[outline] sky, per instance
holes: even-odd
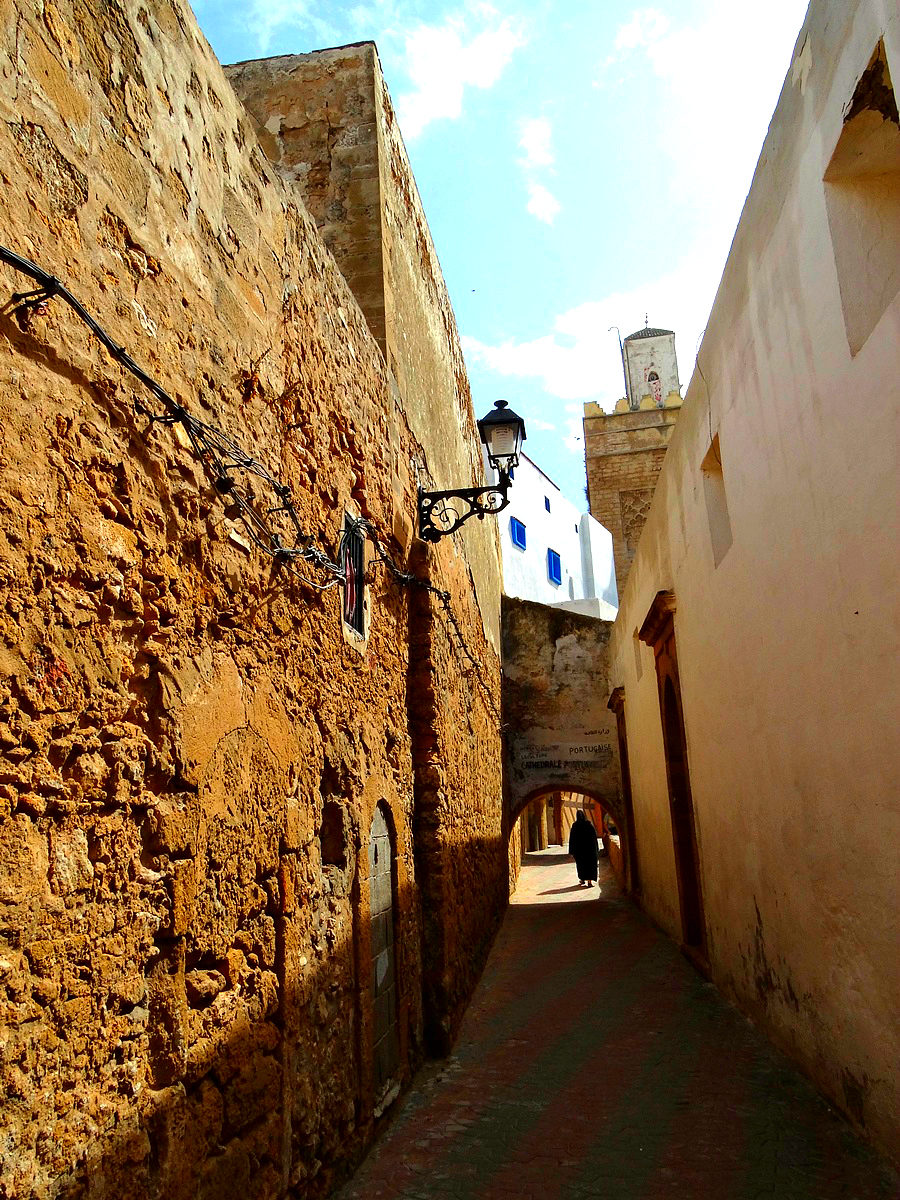
[[[478,418],[501,397],[526,419],[528,453],[580,509],[586,510],[582,417],[586,400],[611,410],[624,390],[616,325],[623,337],[648,323],[675,331],[681,383],[685,390],[737,222],[807,7],[807,0],[657,0],[649,5],[621,0],[360,0],[193,0],[199,23],[222,63],[374,40],[378,50],[456,315]]]

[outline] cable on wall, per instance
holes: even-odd
[[[68,305],[101,343],[113,359],[140,382],[156,400],[162,411],[153,411],[135,397],[134,411],[154,424],[182,426],[215,491],[222,497],[230,516],[242,520],[252,543],[305,585],[321,591],[345,586],[344,545],[348,530],[341,534],[334,560],[304,531],[292,498],[292,489],[224,432],[188,412],[116,342],[59,279],[32,262],[0,244],[0,260],[39,284],[33,292],[12,294],[11,301],[17,311],[44,313],[48,301],[58,298]],[[399,585],[422,588],[436,597],[498,725],[501,717],[479,663],[466,641],[447,592],[399,567],[386,550],[372,522],[365,520],[352,523],[369,535],[376,549],[376,561],[384,565]],[[298,564],[323,572],[324,582],[317,582],[300,570]]]

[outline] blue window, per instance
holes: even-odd
[[[513,544],[519,548],[524,550],[526,547],[526,528],[524,524],[515,517],[510,517],[510,531]]]
[[[546,512],[551,512],[550,498],[545,496],[544,500]]]
[[[556,585],[560,585],[562,580],[561,569],[561,562],[559,554],[552,549],[548,549],[547,554],[547,562],[548,576],[551,582]]]

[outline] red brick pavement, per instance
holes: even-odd
[[[610,872],[601,866],[599,889],[579,889],[570,859],[553,848],[529,859],[450,1059],[422,1070],[387,1132],[337,1200],[727,1200],[898,1200],[898,1178],[780,1055],[693,970],[673,945],[619,894]]]

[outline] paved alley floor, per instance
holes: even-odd
[[[571,859],[555,848],[530,855],[450,1059],[423,1069],[383,1138],[339,1196],[343,1200],[585,1200],[602,1197],[608,1200],[894,1200],[900,1193],[896,1177],[771,1046],[698,975],[669,940],[619,894],[611,873],[601,861],[600,889],[580,889]]]

